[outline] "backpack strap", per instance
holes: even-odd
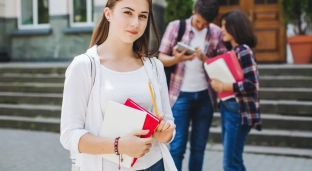
[[[86,57],[87,55],[90,61],[91,69],[91,88],[90,92],[91,92],[95,81],[96,69],[95,65],[95,61],[93,57],[91,57],[85,53]]]
[[[159,80],[159,78],[157,66],[155,61],[154,56],[151,60],[151,58],[148,58],[150,62],[152,65],[153,71],[154,69],[157,77],[158,82]]]
[[[171,74],[175,72],[177,64],[167,67],[164,67],[167,83],[168,88],[169,90],[171,79]],[[186,21],[184,20],[179,20],[180,22],[179,21],[179,26],[178,35],[176,39],[176,44],[181,41],[182,38],[185,32],[186,26]],[[169,55],[170,56],[174,55],[173,54],[172,48],[171,51]]]
[[[178,32],[177,41],[175,42],[180,42],[184,34],[186,27],[186,21],[184,20],[180,20],[180,23],[178,24],[180,24]]]

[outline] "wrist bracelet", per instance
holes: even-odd
[[[118,169],[120,170],[121,169],[120,162],[124,161],[123,160],[122,155],[119,153],[118,148],[118,141],[120,138],[121,137],[117,137],[116,139],[115,137],[114,146],[114,151],[117,156],[119,156],[119,162]]]
[[[116,139],[115,137],[114,146],[114,150],[116,155],[120,155],[118,149],[118,141],[120,138],[121,137],[117,137]]]

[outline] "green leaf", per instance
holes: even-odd
[[[167,24],[172,21],[174,20],[181,19],[185,19],[189,18],[192,14],[192,13],[194,2],[193,0],[166,0],[167,4],[165,11],[165,23]]]
[[[285,19],[286,23],[288,23],[293,24],[298,31],[298,34],[308,34],[306,33],[310,30],[307,29],[311,29],[312,21],[312,0],[281,0],[279,1],[282,9],[283,16]],[[304,23],[306,24],[301,24]]]

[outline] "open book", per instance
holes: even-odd
[[[234,51],[232,51],[206,60],[204,64],[204,67],[207,73],[210,78],[215,78],[225,83],[233,83],[244,80],[244,74]],[[231,92],[225,91],[217,94],[220,100],[227,100],[227,99],[235,97],[235,96],[234,92]]]
[[[158,125],[160,120],[155,117],[149,116],[153,114],[151,114],[144,109],[132,101],[132,100],[128,99],[125,104],[120,104],[112,101],[108,101],[105,112],[104,119],[100,133],[99,137],[106,137],[115,138],[119,136],[121,137],[135,130],[149,129],[150,131],[147,136],[151,136]],[[133,157],[129,156],[125,154],[122,154],[123,162],[120,161],[120,165],[127,168],[131,168],[134,164],[137,159]],[[102,157],[119,165],[119,157],[115,154],[103,154]],[[133,104],[137,105],[135,109]]]

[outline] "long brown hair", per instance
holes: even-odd
[[[146,56],[146,57],[150,57],[158,51],[160,42],[159,35],[158,35],[153,15],[152,10],[152,0],[147,0],[149,4],[149,14],[146,28],[142,36],[135,41],[133,45],[133,50],[139,54],[139,57]],[[100,21],[96,27],[93,33],[92,38],[90,43],[90,47],[101,44],[107,39],[109,31],[109,23],[104,13],[103,13],[102,17]],[[149,51],[150,32],[150,28],[152,24],[153,33],[155,36],[157,42],[156,43],[156,47],[154,51],[150,52]],[[112,9],[119,0],[108,0],[106,6],[107,7],[111,9]]]

